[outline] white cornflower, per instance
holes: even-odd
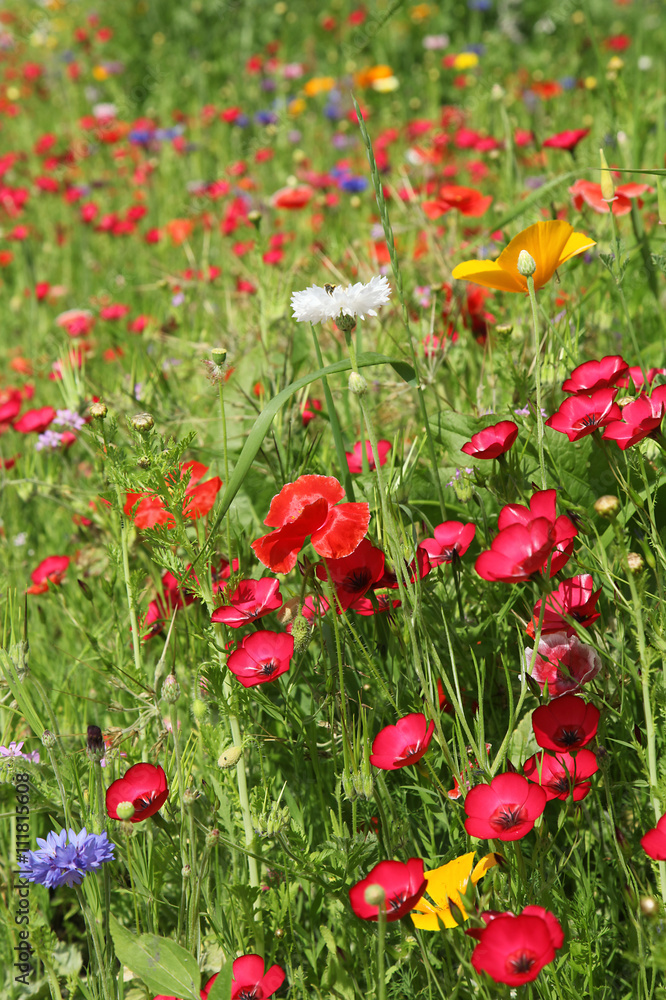
[[[293,316],[297,321],[316,323],[338,318],[341,314],[350,317],[359,316],[362,320],[367,315],[376,316],[378,307],[387,303],[392,292],[386,276],[374,276],[367,285],[360,282],[345,287],[333,286],[321,287],[314,285],[307,289],[293,293],[291,300]]]

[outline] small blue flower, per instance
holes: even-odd
[[[88,834],[85,826],[77,835],[71,828],[67,833],[64,829],[58,834],[50,832],[46,839],[36,838],[41,849],[37,851],[28,851],[19,867],[22,877],[31,882],[42,884],[49,888],[54,888],[65,884],[71,886],[80,884],[88,873],[99,868],[101,864],[114,858],[115,845],[109,841],[106,833],[96,834]]]
[[[254,119],[257,124],[265,125],[274,124],[278,121],[277,113],[267,110],[257,112],[254,116]]]
[[[349,193],[359,193],[365,191],[368,185],[367,179],[363,177],[355,177],[350,175],[339,181],[339,187],[343,190]]]

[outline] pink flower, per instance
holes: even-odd
[[[557,589],[547,597],[541,632],[542,636],[557,632],[564,632],[568,635],[576,635],[575,629],[565,621],[565,616],[572,618],[580,625],[587,628],[600,617],[600,613],[595,610],[602,588],[595,591],[591,574],[582,574],[562,581]],[[526,629],[528,636],[534,638],[541,612],[542,600],[534,606],[532,618]]]
[[[433,568],[443,563],[456,563],[465,553],[471,544],[475,536],[476,526],[471,523],[464,524],[457,521],[447,521],[437,526],[434,530],[434,538],[427,538],[420,542],[420,546],[428,553],[430,564]]]
[[[248,687],[274,680],[289,669],[294,650],[294,638],[287,633],[279,633],[265,630],[252,633],[244,638],[240,647],[230,654],[227,663],[229,669],[237,678],[244,687]]]
[[[556,698],[565,693],[578,691],[583,684],[592,680],[598,673],[601,667],[601,660],[593,647],[582,643],[575,635],[569,636],[564,631],[543,636],[540,641],[531,674],[543,692],[547,683],[550,697]],[[528,670],[532,661],[533,648],[525,647],[525,669]]]
[[[530,500],[529,508],[518,504],[507,505],[501,510],[498,519],[498,526],[501,531],[513,524],[522,524],[528,527],[536,518],[545,518],[552,524],[554,545],[551,557],[550,570],[551,577],[566,565],[573,551],[574,541],[578,534],[576,527],[566,515],[556,516],[556,489],[536,491]]]
[[[427,724],[425,716],[421,713],[412,713],[400,719],[395,725],[390,725],[381,730],[374,739],[370,761],[378,769],[395,770],[417,762],[427,751],[434,729],[434,720]]]
[[[486,460],[494,459],[508,451],[515,442],[518,432],[518,427],[514,422],[506,420],[487,428],[473,435],[470,442],[465,443],[461,448],[462,452],[474,458]]]

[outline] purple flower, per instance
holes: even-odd
[[[67,833],[64,829],[58,834],[50,832],[46,839],[36,838],[41,849],[37,851],[28,851],[19,867],[21,875],[29,881],[44,885],[50,889],[65,884],[69,886],[78,885],[89,872],[97,869],[106,861],[113,860],[115,845],[109,841],[106,833],[96,834],[88,834],[85,826],[77,835],[70,829]]]
[[[10,757],[17,758],[19,757],[34,763],[39,763],[40,759],[39,751],[34,751],[30,753],[23,753],[22,748],[24,744],[23,741],[18,743],[11,741],[8,747],[0,746],[0,756],[5,758]]]
[[[47,429],[46,431],[39,435],[35,444],[35,450],[42,450],[46,448],[55,449],[59,448],[62,442],[61,434],[53,430]]]
[[[56,416],[53,421],[53,425],[64,426],[73,431],[80,430],[86,426],[86,420],[78,412],[66,409],[56,411]]]

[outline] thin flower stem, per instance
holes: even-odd
[[[354,487],[346,456],[340,425],[330,389],[327,376],[321,377],[331,430],[334,441],[336,453],[347,496],[350,501],[354,501]],[[312,322],[310,325],[318,364],[320,369],[324,369],[324,363],[316,331]]]
[[[122,825],[125,827],[125,834],[127,854],[127,860],[128,870],[134,905],[136,930],[137,935],[140,934],[140,923],[138,907],[138,898],[134,882],[132,861],[131,840],[129,831],[130,821],[123,821]],[[126,822],[128,825],[124,826]]]
[[[48,747],[47,750],[50,762],[54,772],[58,786],[62,803],[65,820],[68,828],[72,828],[73,824],[67,796],[65,790],[56,756],[51,747]],[[59,749],[60,745],[58,738],[57,746]]]
[[[352,99],[355,108],[360,131],[364,142],[370,167],[374,190],[389,253],[398,297],[402,307],[402,317],[412,358],[412,364],[416,373],[418,385],[417,390],[420,414],[425,430],[430,460],[441,512],[442,519],[446,519],[446,507],[439,472],[439,466],[424,397],[424,390],[421,383],[419,362],[409,320],[409,312],[405,298],[402,277],[387,206],[383,193],[383,187],[375,159],[371,140],[364,121],[360,107],[353,94]]]
[[[120,513],[120,530],[123,573],[130,619],[135,669],[138,676],[143,676],[142,670],[140,640],[136,611],[131,590],[129,559],[127,536],[127,521],[123,513],[123,504],[120,488],[116,484],[116,491]]]
[[[222,441],[225,482],[225,486],[228,485],[229,477],[228,444],[226,415],[224,395],[224,382],[222,378],[218,381],[220,410],[222,430]],[[233,560],[232,555],[230,522],[229,508],[224,515],[226,533],[227,551],[227,556],[231,570]]]
[[[103,912],[103,934],[107,947],[107,953],[110,962],[114,956],[113,945],[113,940],[109,931],[110,907],[110,874],[107,865],[103,865],[102,877],[103,881],[103,897],[104,901]],[[104,832],[106,824],[106,816],[105,793],[100,760],[94,760],[93,765],[97,796],[99,833]]]
[[[83,913],[88,930],[89,938],[92,942],[96,961],[98,966],[97,975],[101,984],[104,1000],[112,1000],[112,995],[107,984],[106,968],[104,962],[95,919],[87,903],[79,885],[74,886]]]
[[[254,839],[254,833],[252,824],[244,757],[241,752],[236,768],[237,782],[245,836],[246,847],[250,848]],[[259,887],[259,872],[256,858],[249,853],[247,855],[249,878],[250,886]],[[229,720],[233,742],[235,746],[242,746],[242,738],[239,723],[235,714],[230,714]],[[228,700],[231,694],[231,686],[228,673],[224,683],[225,694]]]
[[[378,914],[377,925],[378,929],[377,950],[377,1000],[385,1000],[386,996],[385,957],[386,913],[385,905],[381,904],[378,909]]]
[[[533,277],[531,275],[526,278],[531,306],[534,337],[535,363],[536,403],[537,433],[537,440],[542,489],[546,489],[546,477],[544,453],[544,426],[542,410],[541,379],[541,347],[539,333],[539,326],[536,296]]]

